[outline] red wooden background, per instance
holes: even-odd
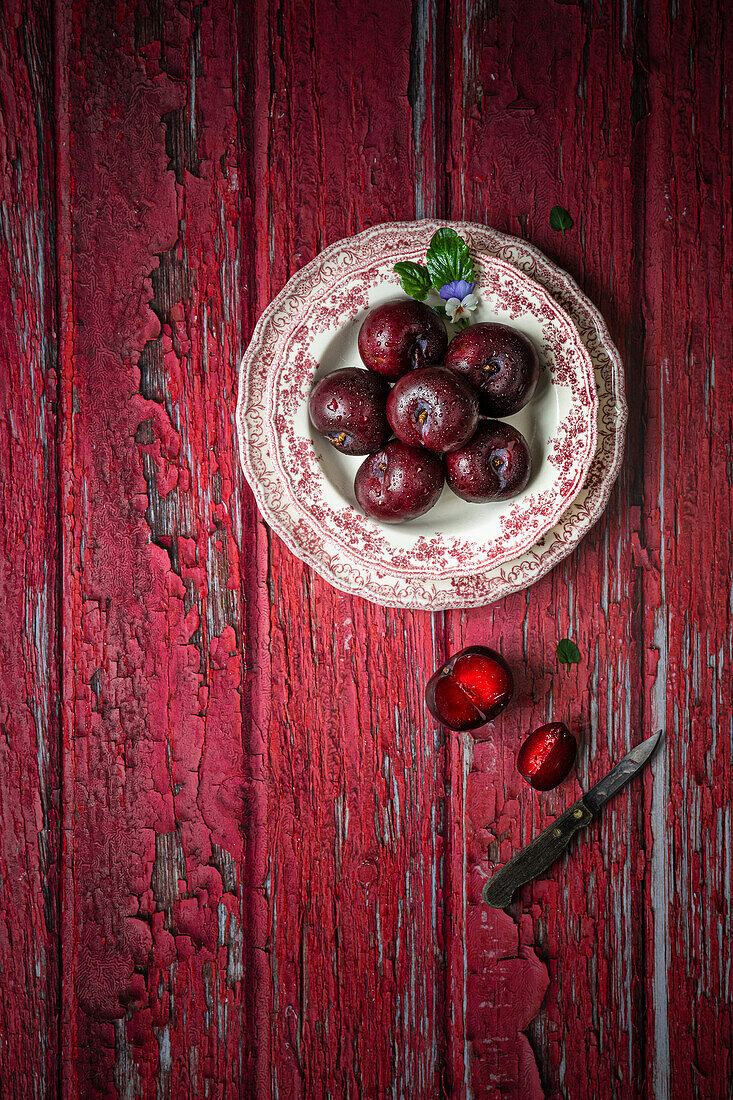
[[[0,1096],[5,1097],[335,1097],[728,1098],[733,1077],[731,772],[733,761],[731,351],[731,26],[724,1],[391,0],[204,0],[110,2],[7,0],[0,30],[0,450],[2,477],[0,768]],[[626,461],[606,514],[574,554],[533,588],[482,610],[435,615],[383,609],[340,594],[299,563],[262,524],[235,457],[236,365],[259,313],[290,275],[326,244],[380,221],[426,216],[477,220],[529,239],[571,272],[604,313],[626,364],[631,415]],[[507,913],[479,902],[484,877],[644,735],[665,727],[665,750],[549,877],[523,890]],[[435,727],[422,702],[425,679],[450,650],[478,640],[499,647],[517,672],[519,702],[476,743]],[[582,740],[577,777],[543,798],[520,783],[513,761],[523,731],[552,717],[564,717]],[[554,644],[571,633],[584,659],[567,673],[556,667]],[[560,201],[576,221],[565,238],[549,230],[548,210]]]

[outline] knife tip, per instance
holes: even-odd
[[[664,734],[664,730],[660,729],[650,736],[640,744],[639,748],[644,750],[644,759],[648,760],[657,749],[659,744],[663,738]]]

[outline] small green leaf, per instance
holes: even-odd
[[[431,287],[431,278],[427,268],[411,261],[406,261],[394,264],[394,271],[400,276],[402,289],[410,296],[419,301],[424,301]]]
[[[565,638],[559,641],[556,650],[558,661],[563,664],[568,665],[579,662],[581,657],[579,649],[572,640]]]
[[[426,264],[434,288],[440,290],[445,284],[455,281],[462,280],[474,282],[474,270],[468,244],[452,229],[446,227],[440,229],[433,235],[426,256]]]
[[[463,240],[459,236],[456,230],[450,227],[442,227],[437,230],[431,239],[429,248],[438,247],[442,246],[443,243],[452,239]]]
[[[555,205],[551,210],[549,219],[551,228],[556,231],[562,231],[564,236],[566,230],[572,228],[574,223],[572,218],[566,209],[559,205]]]

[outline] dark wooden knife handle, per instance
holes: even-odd
[[[483,899],[489,905],[496,908],[505,908],[509,903],[515,890],[523,884],[539,876],[556,861],[576,832],[592,820],[594,814],[581,798],[499,869],[483,887]]]

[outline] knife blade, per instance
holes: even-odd
[[[509,904],[515,889],[541,874],[557,860],[574,835],[591,821],[604,805],[644,767],[657,747],[662,735],[660,730],[632,750],[604,777],[576,802],[514,856],[490,878],[483,888],[483,900],[494,908],[504,908]]]

